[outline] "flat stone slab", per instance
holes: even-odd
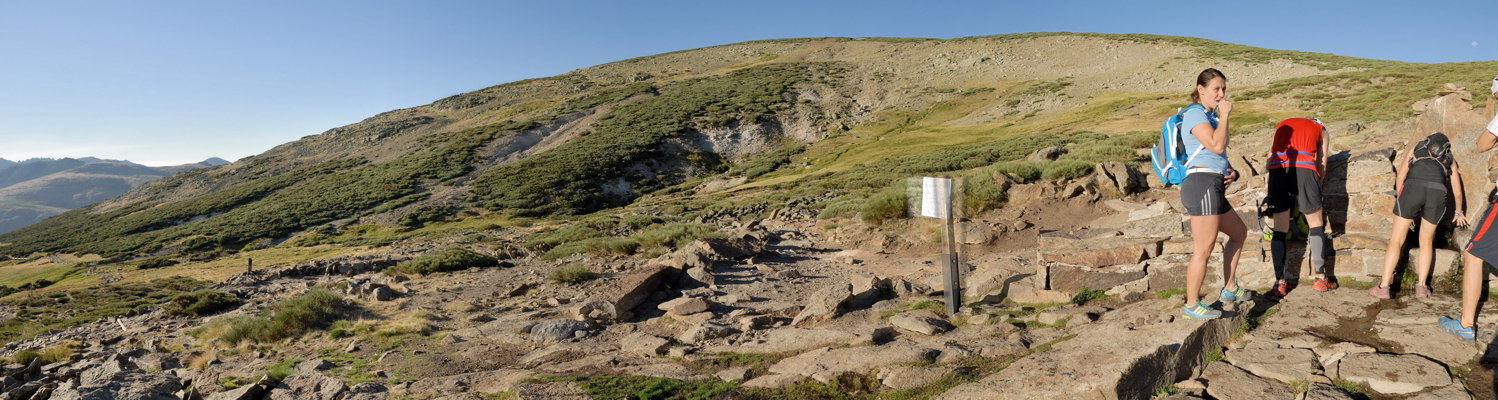
[[[861,338],[858,334],[826,328],[794,328],[788,327],[770,330],[761,338],[745,343],[737,345],[718,345],[705,347],[704,351],[710,353],[772,353],[802,351],[822,347],[832,347],[845,345]]]
[[[1297,394],[1286,384],[1273,380],[1253,375],[1242,369],[1224,362],[1215,362],[1208,365],[1202,374],[1202,378],[1206,383],[1208,394],[1219,400],[1293,399]]]
[[[1093,398],[1149,398],[1157,387],[1188,379],[1208,352],[1219,347],[1229,339],[1232,331],[1242,320],[1242,312],[1229,312],[1223,318],[1212,320],[1179,320],[1180,304],[1170,300],[1145,300],[1108,312],[1096,322],[1071,329],[1072,338],[1055,343],[1050,350],[1024,357],[1003,370],[977,381],[959,385],[936,397],[944,399],[1014,399],[1019,400]]]
[[[1417,353],[1449,365],[1464,365],[1470,363],[1480,355],[1480,351],[1473,343],[1463,341],[1453,335],[1447,333],[1437,325],[1438,316],[1453,313],[1460,309],[1455,299],[1442,296],[1416,300],[1412,297],[1401,302],[1402,308],[1387,308],[1379,311],[1374,321],[1374,330],[1381,339],[1399,344],[1401,348],[1396,350],[1405,353]]]
[[[1277,380],[1286,383],[1296,380],[1304,380],[1321,371],[1320,363],[1315,353],[1310,349],[1287,348],[1275,348],[1271,349],[1236,349],[1228,351],[1226,355],[1228,360],[1234,365],[1258,376]]]
[[[866,372],[877,367],[895,364],[919,364],[934,361],[941,351],[908,343],[895,342],[879,346],[852,347],[835,349],[829,348],[819,348],[799,355],[784,359],[769,367],[767,372],[774,374],[813,378],[825,383],[844,372]]]
[[[1341,379],[1367,383],[1372,390],[1387,394],[1405,394],[1419,392],[1432,387],[1446,386],[1452,383],[1452,379],[1444,366],[1419,355],[1407,354],[1360,353],[1347,355],[1340,361],[1338,371]]]

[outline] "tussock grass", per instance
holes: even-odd
[[[548,275],[548,280],[560,283],[577,283],[597,278],[597,274],[588,267],[580,264],[571,264],[569,265],[560,267],[551,271]]]
[[[205,316],[232,308],[240,303],[238,297],[225,292],[209,289],[202,289],[177,295],[167,302],[163,309],[169,314],[178,315]]]
[[[499,261],[496,257],[459,247],[450,247],[439,251],[425,254],[409,260],[403,261],[392,267],[385,269],[384,274],[415,274],[426,275],[441,272],[455,271],[475,267],[485,268],[499,266]]]
[[[335,293],[326,289],[313,289],[307,293],[284,300],[257,316],[243,316],[229,319],[219,322],[227,327],[217,338],[230,345],[236,345],[242,342],[264,343],[273,342],[300,335],[309,331],[326,328],[335,320],[347,312],[348,303]]]

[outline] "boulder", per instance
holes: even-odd
[[[1296,394],[1287,384],[1256,376],[1225,362],[1215,362],[1208,365],[1202,374],[1202,380],[1206,381],[1207,391],[1212,397],[1221,400],[1286,399],[1296,398]]]
[[[624,319],[629,312],[649,298],[650,294],[657,290],[670,277],[679,272],[677,269],[661,265],[653,265],[644,267],[634,271],[624,274],[617,279],[607,282],[603,287],[596,290],[594,299],[602,302],[596,310],[601,319]]]
[[[591,324],[586,322],[569,319],[554,319],[536,323],[530,330],[531,337],[538,342],[545,343],[552,343],[575,338],[579,332],[587,333],[597,328]]]
[[[1107,266],[1125,264],[1135,264],[1160,254],[1163,240],[1147,239],[1135,239],[1109,238],[1088,240],[1086,247],[1080,249],[1076,248],[1069,248],[1039,252],[1039,259],[1044,263],[1062,263],[1089,266]]]
[[[827,286],[815,292],[805,300],[805,308],[793,318],[792,325],[799,326],[818,323],[835,318],[843,312],[846,303],[852,296],[852,286],[847,283],[840,283]]]
[[[1119,265],[1114,265],[1095,267],[1055,263],[1048,266],[1048,287],[1053,290],[1057,290],[1069,292],[1077,292],[1084,288],[1096,290],[1106,290],[1130,282],[1136,281],[1146,277],[1146,268],[1145,264]]]
[[[703,312],[708,310],[710,306],[709,302],[702,298],[693,297],[689,298],[685,297],[671,300],[663,303],[658,306],[659,309],[673,315],[688,315]]]
[[[670,340],[656,336],[640,332],[636,332],[626,337],[620,341],[621,348],[624,352],[649,357],[654,357],[664,354],[665,349],[671,344]]]
[[[689,328],[678,336],[678,340],[684,343],[698,343],[707,340],[717,339],[729,336],[739,332],[737,329],[721,324],[710,322],[704,322]]]
[[[886,386],[898,390],[921,388],[932,385],[947,375],[956,372],[958,368],[947,366],[895,366],[882,369],[875,377]]]
[[[273,388],[266,397],[267,400],[297,400],[301,399],[314,400],[333,400],[340,399],[347,388],[341,380],[336,378],[325,376],[318,373],[295,373],[287,377]]]
[[[1063,145],[1056,145],[1047,147],[1037,150],[1029,155],[1027,159],[1031,161],[1047,161],[1054,160],[1068,152],[1068,149]]]
[[[927,335],[934,335],[944,333],[955,328],[953,325],[935,313],[928,310],[918,310],[899,314],[890,317],[889,322],[896,327],[908,331],[915,332]]]

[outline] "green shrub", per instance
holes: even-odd
[[[137,266],[138,269],[151,269],[169,266],[178,264],[180,262],[169,258],[160,257],[156,258],[152,258],[141,261]]]
[[[1109,161],[1134,161],[1140,158],[1134,149],[1118,145],[1104,144],[1095,144],[1097,145],[1077,146],[1073,147],[1070,153],[1063,156],[1060,160],[1074,160],[1091,164],[1095,164]]]
[[[572,264],[567,266],[559,267],[548,274],[548,280],[561,283],[577,283],[597,278],[597,274],[592,271],[587,266],[579,264]]]
[[[430,222],[437,222],[444,221],[457,213],[457,208],[451,205],[441,204],[430,204],[416,207],[411,211],[401,216],[398,222],[401,225],[410,228],[418,228],[423,226]]]
[[[634,254],[640,247],[639,241],[633,238],[605,237],[596,237],[578,241],[565,243],[552,248],[542,255],[541,260],[550,261],[561,259],[577,254],[585,254],[604,255],[608,254],[625,255]]]
[[[687,400],[708,400],[722,398],[736,387],[733,383],[716,380],[696,380],[688,381],[666,378],[635,376],[602,376],[550,378],[555,381],[575,381],[586,390],[591,398],[602,399],[625,399],[658,400],[676,399]]]
[[[905,190],[901,185],[880,192],[869,198],[860,212],[864,222],[873,225],[879,225],[889,220],[902,218],[906,217],[907,195]]]
[[[232,294],[212,289],[201,289],[188,293],[178,294],[168,301],[164,308],[167,313],[173,315],[180,315],[205,316],[234,307],[240,302],[239,298]]]
[[[1065,180],[1081,178],[1093,172],[1094,163],[1072,160],[1059,160],[1047,164],[1041,174],[1041,178],[1047,180]]]
[[[818,219],[828,219],[850,217],[857,214],[863,207],[866,200],[852,196],[844,196],[826,203],[818,215]]]
[[[1103,290],[1096,290],[1088,288],[1084,286],[1071,300],[1071,302],[1078,305],[1082,305],[1093,300],[1104,298],[1108,296]]]
[[[638,241],[642,248],[666,248],[673,249],[680,248],[700,238],[724,237],[725,235],[712,226],[695,223],[671,223],[658,225],[642,231],[632,237]]]
[[[967,175],[964,180],[962,201],[965,210],[971,215],[1000,207],[1007,201],[1007,193],[995,183],[992,174],[985,172]]]
[[[424,254],[415,258],[401,262],[396,265],[385,270],[385,274],[399,274],[403,273],[427,275],[433,273],[461,270],[473,267],[494,267],[499,265],[499,260],[495,257],[459,247],[450,247],[436,252]]]
[[[313,289],[307,293],[284,300],[257,316],[243,316],[227,321],[231,325],[218,339],[233,346],[244,341],[263,343],[272,342],[302,334],[311,330],[324,328],[348,312],[348,303],[335,293],[326,289]]]
[[[1026,183],[1034,181],[1041,178],[1043,171],[1042,167],[1046,165],[1045,163],[1030,161],[1008,161],[994,164],[993,168],[995,172],[1003,174],[1020,183]]]
[[[282,360],[267,367],[267,375],[272,379],[279,382],[284,381],[287,377],[296,372],[292,367],[303,360],[295,358]]]

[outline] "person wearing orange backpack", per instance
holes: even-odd
[[[1427,283],[1433,262],[1433,240],[1438,226],[1446,213],[1446,200],[1451,197],[1455,204],[1454,223],[1459,226],[1465,226],[1463,190],[1459,166],[1452,156],[1448,137],[1440,132],[1433,132],[1410,145],[1403,163],[1399,164],[1396,179],[1396,199],[1393,211],[1393,226],[1384,261],[1382,278],[1380,284],[1369,289],[1369,295],[1381,299],[1390,299],[1394,271],[1403,252],[1406,236],[1416,218],[1422,219],[1418,234],[1419,251],[1415,270],[1418,279],[1412,287],[1416,298],[1428,298],[1432,293]]]
[[[1307,241],[1307,255],[1310,259],[1314,270],[1313,288],[1318,291],[1336,290],[1338,284],[1326,276],[1324,267],[1326,250],[1325,223],[1323,218],[1320,185],[1321,174],[1324,169],[1324,154],[1328,147],[1329,140],[1324,126],[1319,120],[1308,118],[1289,118],[1277,123],[1270,155],[1266,163],[1268,173],[1267,196],[1264,213],[1272,216],[1271,253],[1276,282],[1269,294],[1278,297],[1285,297],[1291,289],[1285,271],[1287,238],[1290,225],[1291,209],[1296,206],[1305,217],[1309,230]]]
[[[1475,340],[1475,325],[1477,316],[1478,302],[1484,291],[1483,280],[1485,265],[1498,263],[1498,234],[1491,233],[1495,216],[1494,208],[1498,208],[1498,187],[1489,194],[1489,203],[1481,217],[1476,220],[1476,226],[1472,238],[1464,249],[1463,271],[1461,301],[1461,313],[1458,318],[1443,316],[1438,318],[1437,324],[1446,331],[1464,340],[1471,341]],[[1495,115],[1486,128],[1486,132],[1477,137],[1476,147],[1477,152],[1485,152],[1498,145],[1498,115]],[[1490,95],[1498,98],[1498,76],[1494,76]],[[1490,109],[1493,103],[1489,101]]]

